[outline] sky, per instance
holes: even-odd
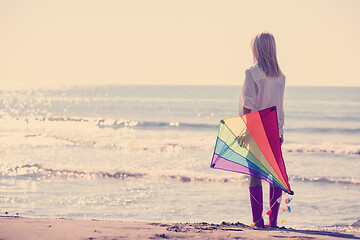
[[[254,64],[250,47],[251,40],[255,34],[265,31],[273,33],[276,39],[279,65],[286,76],[288,86],[360,86],[360,71],[358,71],[360,51],[360,1],[356,0],[305,0],[299,1],[283,0],[242,0],[215,1],[211,0],[105,0],[43,0],[0,0],[0,88],[15,86],[89,85],[98,84],[134,85],[240,85],[244,82],[245,70]]]

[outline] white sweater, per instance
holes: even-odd
[[[282,135],[283,133],[284,117],[284,109],[283,104],[285,84],[285,77],[282,73],[279,77],[270,77],[266,76],[263,70],[257,65],[256,65],[245,71],[245,79],[240,97],[239,106],[239,114],[242,115],[243,113],[243,107],[250,109],[253,112],[261,110],[270,107],[275,106],[277,107],[277,111],[279,127],[279,134]]]

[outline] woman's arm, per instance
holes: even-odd
[[[257,88],[251,72],[248,68],[245,72],[245,78],[240,96],[239,107],[239,113],[240,115],[245,114],[251,112],[253,108],[254,110],[255,105],[255,101],[257,97]],[[249,109],[245,111],[241,111],[246,108]]]

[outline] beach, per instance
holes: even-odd
[[[70,1],[0,1],[0,239],[244,239],[360,239],[360,72],[356,71],[360,54],[360,1],[282,1],[277,4],[267,0],[253,1],[115,1],[80,0]],[[277,228],[257,228],[252,226],[263,226],[262,221]]]
[[[294,239],[360,239],[360,232],[351,231],[343,232],[338,231],[283,228],[250,228],[249,226],[239,223],[228,223],[224,222],[220,224],[200,223],[158,223],[127,221],[110,221],[88,220],[55,219],[37,218],[4,217],[0,217],[0,239],[8,240],[15,239],[41,240],[46,239],[108,239],[211,239]]]

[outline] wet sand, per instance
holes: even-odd
[[[360,239],[360,232],[347,232],[325,231],[303,230],[281,228],[273,229],[268,228],[264,229],[255,229],[241,223],[225,223],[220,224],[200,223],[170,223],[172,224],[160,223],[132,222],[112,221],[56,219],[27,218],[14,217],[0,217],[0,239],[90,239],[190,239],[289,239]]]

